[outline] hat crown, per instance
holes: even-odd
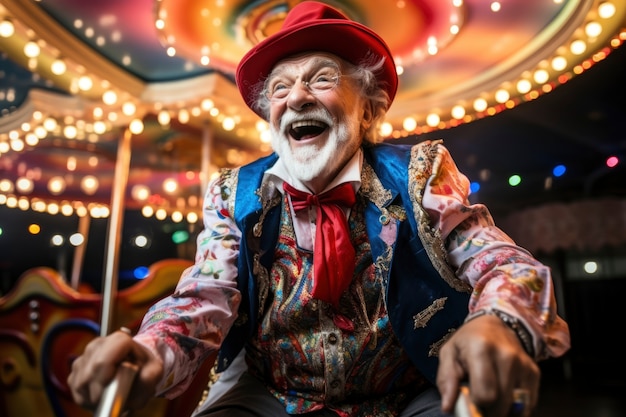
[[[304,2],[297,5],[288,13],[281,29],[282,30],[286,30],[291,27],[294,26],[309,22],[310,23],[320,20],[334,19],[349,20],[348,17],[337,10],[325,4],[316,2]]]

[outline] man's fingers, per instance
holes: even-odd
[[[129,356],[133,356],[134,343],[127,333],[121,331],[117,331],[106,337],[97,337],[87,344],[82,355],[75,359],[71,366],[71,371],[67,378],[67,382],[75,402],[82,407],[89,409],[95,409],[99,403],[103,390],[113,379],[120,364]]]
[[[437,386],[441,395],[442,409],[445,412],[451,413],[454,409],[459,393],[461,382],[466,378],[466,374],[464,368],[458,361],[459,357],[454,344],[449,344],[442,347],[439,358],[440,361],[437,376]]]

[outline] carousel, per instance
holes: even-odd
[[[91,415],[73,404],[65,382],[71,361],[91,338],[123,326],[136,330],[147,307],[173,289],[182,270],[191,264],[193,249],[188,247],[148,265],[144,278],[128,288],[119,288],[120,245],[130,211],[152,221],[172,224],[193,234],[201,225],[202,195],[208,181],[221,168],[239,166],[271,152],[267,124],[245,106],[233,81],[238,60],[255,44],[280,28],[285,15],[299,0],[244,1],[240,0],[0,0],[0,247],[9,254],[20,246],[2,235],[3,221],[24,213],[76,219],[76,232],[85,239],[75,247],[67,270],[37,264],[35,258],[0,298],[0,415],[10,417],[29,415],[60,417]],[[565,162],[571,168],[595,163],[571,183],[595,181],[607,170],[604,161],[624,159],[624,145],[609,136],[566,141],[555,132],[549,139],[528,129],[529,105],[558,95],[616,56],[623,56],[626,37],[626,0],[505,0],[488,2],[477,0],[335,0],[326,2],[375,30],[387,41],[395,58],[400,81],[398,94],[380,131],[389,142],[414,143],[429,138],[450,136],[450,150],[464,156],[460,160],[476,187],[475,200],[488,203],[496,194],[509,204],[493,202],[509,233],[531,250],[549,251],[581,245],[581,237],[593,226],[596,247],[624,244],[626,220],[610,214],[626,211],[625,191],[616,199],[613,184],[606,195],[572,191],[572,187],[556,192],[557,173],[537,174]],[[139,416],[189,416],[213,377],[210,363],[188,394],[175,401],[156,399]],[[100,240],[102,291],[84,291],[82,286],[87,240]],[[513,132],[488,135],[469,129],[491,120],[504,120],[515,113]],[[508,182],[516,174],[536,185],[512,196]],[[574,226],[590,210],[602,210],[594,225],[579,231]],[[571,129],[580,132],[575,115],[552,120],[551,129],[571,123]],[[565,96],[544,105],[551,111],[581,99]],[[105,234],[89,234],[92,223],[106,221]],[[606,153],[606,158],[589,162],[589,148]],[[0,268],[10,264],[10,256],[0,259]],[[544,150],[529,154],[532,145]],[[520,201],[538,203],[525,207]]]

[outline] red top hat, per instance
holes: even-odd
[[[377,57],[385,57],[384,65],[377,77],[381,85],[387,91],[391,104],[397,91],[398,79],[392,54],[384,40],[369,28],[350,19],[335,9],[325,4],[312,1],[305,1],[295,6],[288,14],[280,30],[257,44],[241,59],[236,72],[237,85],[246,104],[255,111],[252,105],[257,98],[253,95],[259,92],[254,90],[256,84],[267,77],[275,64],[282,59],[299,53],[320,51],[334,54],[353,64],[357,65],[371,54]]]

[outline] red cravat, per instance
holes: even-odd
[[[314,252],[314,274],[312,295],[316,298],[327,302],[337,307],[342,294],[348,287],[352,279],[355,266],[355,251],[352,245],[346,216],[340,206],[352,207],[356,200],[354,190],[351,184],[345,183],[319,195],[307,193],[296,189],[285,182],[283,188],[291,197],[292,206],[296,212],[312,205],[317,206],[317,223]]]

